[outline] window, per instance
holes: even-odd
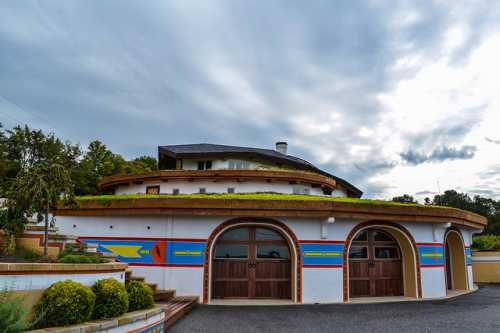
[[[220,237],[220,240],[233,240],[240,241],[247,240],[249,239],[249,235],[248,228],[238,228],[236,229],[232,229],[223,233]]]
[[[206,188],[199,188],[199,193],[201,194],[205,194],[206,192]]]
[[[260,259],[289,259],[289,253],[288,246],[284,245],[267,244],[265,245],[257,245],[257,251],[256,249],[257,258]]]
[[[233,160],[229,160],[228,164],[228,168],[231,169],[249,169],[250,167],[250,163],[247,161]]]
[[[212,161],[198,161],[198,170],[208,170],[212,169]]]
[[[399,257],[397,248],[393,247],[375,247],[374,250],[374,254],[376,259],[398,259]]]
[[[218,244],[215,249],[215,258],[218,259],[234,258],[235,259],[244,259],[248,258],[248,246],[246,245],[232,244]]]
[[[177,195],[181,192],[180,191],[178,188],[175,188],[172,190],[172,194]]]
[[[393,241],[392,237],[387,234],[387,233],[379,231],[374,231],[373,233],[374,241],[384,241],[393,242]]]
[[[358,233],[357,233],[353,240],[354,241],[367,241],[367,231],[362,231]]]
[[[283,238],[279,232],[270,229],[264,228],[256,228],[256,240],[282,240]]]
[[[151,194],[155,195],[160,194],[160,186],[147,186],[146,189],[146,194]]]
[[[231,187],[230,186],[227,190],[227,193],[235,193],[235,188]]]
[[[363,246],[364,247],[358,246],[351,246],[350,250],[349,251],[349,258],[352,259],[366,259],[368,258],[368,254],[367,247]]]

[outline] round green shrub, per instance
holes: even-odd
[[[96,300],[93,315],[94,319],[103,319],[117,317],[127,312],[129,305],[129,300],[127,292],[124,285],[115,279],[113,278],[98,280],[97,283],[92,287],[92,291],[96,294]]]
[[[129,311],[133,311],[147,309],[152,308],[154,305],[153,290],[146,284],[142,282],[132,280],[127,284],[126,289],[129,296]]]
[[[96,297],[90,288],[83,285],[77,282],[69,280],[55,282],[49,288],[45,290],[40,300],[35,306],[35,310],[36,318],[40,318],[36,326],[42,328],[56,326],[66,326],[81,323],[90,319],[94,308]]]

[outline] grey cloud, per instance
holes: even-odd
[[[373,176],[391,170],[396,164],[383,155],[383,144],[358,134],[361,127],[370,128],[380,123],[384,110],[377,98],[411,73],[394,74],[393,65],[400,58],[417,53],[433,58],[439,57],[446,30],[459,20],[477,30],[477,36],[466,44],[457,59],[464,58],[483,38],[482,29],[490,29],[499,22],[494,11],[472,11],[464,3],[446,2],[399,2],[395,3],[344,1],[307,3],[286,1],[258,2],[219,1],[217,5],[183,0],[163,2],[109,1],[52,1],[36,2],[20,0],[0,3],[0,40],[0,117],[5,126],[13,126],[17,120],[30,119],[30,125],[52,131],[70,140],[84,144],[95,138],[103,140],[114,150],[128,157],[148,153],[154,156],[156,145],[195,142],[210,142],[249,146],[271,147],[276,140],[289,140],[291,153],[303,157],[362,188],[370,197],[391,185],[370,182]],[[466,109],[427,132],[406,138],[412,148],[434,147],[463,138],[481,116],[481,110]],[[415,12],[419,19],[410,24],[394,27],[405,12]],[[361,158],[350,151],[353,145],[364,147],[366,157]],[[309,122],[330,128],[322,132],[308,130]],[[491,2],[485,1],[473,6],[492,7]],[[477,29],[471,23],[481,21]]]
[[[442,162],[447,160],[466,159],[470,159],[474,157],[477,147],[468,145],[458,148],[442,146],[435,149],[430,154],[426,154],[410,149],[407,151],[400,154],[401,158],[406,162],[410,164],[415,165],[421,164],[427,162]]]
[[[485,136],[485,140],[488,142],[496,144],[500,144],[500,140],[496,140],[486,137]]]
[[[426,190],[422,191],[420,191],[415,193],[415,195],[423,196],[426,195],[434,195],[438,194],[437,192]]]

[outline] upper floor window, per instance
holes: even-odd
[[[198,170],[208,170],[212,169],[212,161],[198,161]]]
[[[228,168],[231,169],[249,169],[250,167],[250,162],[246,161],[236,160],[229,160],[228,164]]]
[[[160,194],[160,186],[147,186],[146,189],[146,194],[153,194],[155,195]]]

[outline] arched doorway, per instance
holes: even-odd
[[[211,284],[212,290],[211,295],[212,299],[235,298],[266,299],[292,299],[292,252],[288,242],[285,238],[277,229],[262,225],[242,225],[230,228],[222,232],[215,242],[212,252],[211,267],[212,265]]]
[[[359,231],[353,239],[349,251],[349,292],[351,297],[368,297],[391,296],[404,296],[402,253],[398,243],[388,232],[375,228],[370,228]]]
[[[467,290],[467,276],[464,245],[462,237],[459,231],[454,229],[451,229],[446,232],[444,244],[445,248],[445,276],[447,288],[449,290]]]

